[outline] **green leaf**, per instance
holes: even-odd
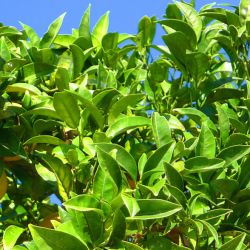
[[[133,129],[144,126],[150,126],[151,124],[150,120],[149,119],[145,117],[135,116],[127,116],[117,120],[110,126],[106,132],[106,135],[111,138],[112,138],[128,130]]]
[[[66,68],[58,67],[55,72],[54,81],[54,82],[57,87],[59,91],[68,90],[69,88],[70,77],[69,74],[68,70],[64,69]]]
[[[99,127],[102,128],[103,126],[104,121],[104,117],[102,115],[100,111],[96,106],[96,105],[87,99],[80,95],[74,92],[68,91],[72,96],[79,100],[84,107],[88,110],[96,122]]]
[[[171,202],[165,200],[157,199],[139,199],[138,198],[137,203],[139,207],[139,211],[135,216],[125,218],[128,220],[148,220],[164,218],[168,217],[180,211],[182,208],[181,206]]]
[[[92,42],[94,47],[97,47],[98,51],[101,47],[101,45],[102,39],[107,32],[108,31],[109,21],[109,11],[108,11],[101,17],[100,18],[97,22],[92,31]]]
[[[105,35],[104,36],[102,40],[102,45],[103,49],[105,52],[109,52],[116,49],[118,44],[119,34],[116,32],[111,32],[113,33],[109,33]]]
[[[179,189],[179,190],[183,190],[184,186],[184,183],[182,178],[179,172],[171,165],[165,162],[164,166],[165,166],[166,177],[168,182],[169,182],[169,184]]]
[[[202,156],[206,157],[210,159],[215,157],[216,149],[216,143],[215,138],[212,132],[209,128],[206,122],[203,122],[202,125],[201,130],[196,148],[196,156]]]
[[[191,75],[195,81],[197,83],[201,82],[205,76],[206,71],[209,69],[209,59],[207,55],[203,53],[199,52],[195,52],[191,53],[187,53],[186,55],[186,59],[185,64]]]
[[[70,47],[71,53],[72,51],[73,63],[73,79],[77,78],[81,72],[83,68],[85,60],[84,59],[84,53],[82,49],[78,46],[75,44],[71,44]]]
[[[52,23],[49,27],[48,30],[42,38],[40,42],[40,48],[49,48],[52,44],[56,37],[61,27],[64,17],[66,13],[64,13],[55,20]]]
[[[55,66],[39,62],[35,63],[31,63],[24,65],[22,69],[25,81],[29,81],[31,79],[40,77],[45,76],[46,76],[54,71],[55,67]]]
[[[215,192],[223,194],[224,197],[228,199],[231,199],[232,196],[236,194],[239,190],[239,185],[237,181],[236,180],[226,179],[215,179],[217,180],[212,180],[210,183],[211,186]]]
[[[121,97],[118,101],[114,103],[110,109],[109,113],[108,122],[110,125],[116,120],[120,113],[121,113],[126,110],[129,106],[133,107],[134,106],[145,97],[144,96],[143,94],[129,94],[129,95]]]
[[[99,200],[92,195],[84,194],[80,194],[82,195],[78,195],[70,199],[63,203],[64,206],[68,209],[73,209],[79,211],[86,212],[90,211],[94,211],[100,214],[103,214]]]
[[[47,135],[37,135],[39,136],[35,136],[29,139],[25,142],[24,141],[24,145],[29,144],[41,143],[54,145],[58,145],[65,144],[65,142],[58,138],[53,136]]]
[[[228,117],[226,113],[219,103],[215,103],[218,114],[218,119],[220,134],[220,136],[222,144],[224,146],[227,141],[229,136],[230,130],[230,122]]]
[[[212,235],[212,236],[215,241],[217,246],[220,246],[220,244],[217,231],[216,230],[211,224],[203,220],[196,220],[199,222],[203,224],[209,234]]]
[[[10,36],[21,35],[23,34],[14,27],[12,26],[1,26],[0,29],[0,36]]]
[[[102,150],[109,154],[114,152],[114,156],[119,165],[129,174],[134,181],[138,180],[137,179],[137,167],[136,163],[134,159],[129,152],[128,152],[122,147],[120,145],[108,143],[97,143],[93,144],[96,145]]]
[[[202,112],[199,110],[192,108],[177,108],[173,110],[182,115],[186,115],[193,120],[198,124],[201,125],[202,123],[202,122],[206,121],[209,128],[213,130],[213,131],[217,131],[217,129],[213,122]]]
[[[224,244],[218,249],[221,250],[233,250],[231,249],[237,250],[241,250],[243,246],[245,238],[246,238],[246,234],[245,233],[241,233],[241,234],[230,240]]]
[[[63,199],[64,200],[68,200],[69,197],[69,193],[72,189],[72,184],[73,178],[71,170],[69,166],[68,165],[64,165],[61,160],[55,157],[50,155],[40,154],[39,157],[43,160],[41,161],[45,162],[54,173],[56,177],[57,181],[59,194],[60,194]]]
[[[97,150],[97,158],[100,166],[98,168],[94,178],[93,188],[93,192],[95,196],[101,199],[105,200],[109,202],[113,200],[119,193],[121,191],[122,183],[122,179],[121,172],[119,168],[119,166],[115,159],[109,154],[97,147],[96,152]]]
[[[197,41],[199,40],[202,30],[202,20],[201,18],[193,7],[185,3],[179,2],[175,2],[175,3],[180,10],[182,12],[186,19],[189,25],[192,27],[196,34]]]
[[[172,157],[173,152],[175,144],[175,143],[170,142],[170,143],[164,145],[158,149],[153,153],[151,155],[147,161],[144,168],[144,173],[157,168],[164,162],[162,161],[169,163]],[[163,164],[161,170],[164,171]]]
[[[164,41],[168,47],[173,56],[179,61],[176,61],[183,64],[185,63],[186,53],[187,50],[191,50],[187,39],[184,33],[178,31],[167,35],[165,35],[162,37]],[[177,40],[181,42],[180,43],[176,43]]]
[[[59,93],[55,93],[54,96],[53,101],[53,105],[57,113],[65,122],[69,127],[73,128],[77,128],[79,124],[80,118],[80,112],[77,101],[69,92],[61,92]]]
[[[134,217],[140,210],[140,208],[138,204],[136,199],[134,197],[124,194],[121,195],[122,199],[122,200],[128,211],[131,217]]]
[[[213,158],[215,159],[209,159],[205,157],[203,157],[197,156],[199,157],[189,158],[189,159],[185,161],[185,168],[188,172],[193,173],[199,173],[216,170],[224,167],[225,163],[226,162],[222,159]]]
[[[13,156],[17,155],[24,159],[27,159],[26,153],[19,138],[16,135],[13,130],[4,128],[1,128],[0,131],[1,136],[0,137],[0,157],[9,156]]]
[[[88,247],[75,237],[69,234],[62,232],[45,228],[40,227],[33,225],[29,225],[29,229],[31,233],[33,239],[38,249],[55,250],[61,250],[65,249],[70,250],[88,250]]]
[[[167,120],[164,116],[160,116],[159,113],[155,112],[154,111],[152,118],[152,126],[153,134],[157,147],[159,148],[164,145],[167,144],[172,141],[171,132],[168,121]]]
[[[240,2],[239,9],[239,13],[242,24],[243,23],[246,21],[249,21],[250,19],[249,1],[247,0],[241,0]]]
[[[152,43],[155,33],[155,29],[156,23],[154,22],[154,18],[149,18],[148,16],[144,16],[139,22],[138,27],[138,33],[141,34],[141,39],[142,47],[150,45]]]
[[[193,50],[196,48],[197,41],[196,36],[196,34],[191,26],[187,23],[181,20],[175,19],[165,19],[167,20],[162,20],[158,22],[161,24],[167,26],[175,30],[175,31],[179,31],[185,34],[189,42],[190,46]]]
[[[242,158],[246,155],[250,153],[250,146],[248,145],[237,145],[235,146],[231,146],[224,149],[219,153],[217,157],[225,160],[225,166],[223,167],[226,167],[232,164],[233,162],[238,160]]]
[[[87,43],[87,47],[91,47],[92,43],[91,39],[90,26],[90,13],[91,5],[90,3],[87,9],[83,15],[81,21],[80,25],[78,31],[79,29],[79,36],[84,38]]]
[[[49,107],[38,107],[33,109],[32,109],[22,114],[24,116],[35,115],[49,117],[57,119],[60,119],[60,117],[53,108]]]
[[[8,85],[5,91],[11,93],[11,92],[24,93],[27,91],[28,91],[32,94],[39,95],[41,95],[41,91],[36,87],[34,85],[23,83],[13,83],[15,84]]]
[[[25,32],[30,40],[30,41],[33,47],[34,46],[38,46],[40,41],[40,39],[36,32],[29,26],[21,22],[19,22],[23,28],[24,28]]]
[[[25,229],[18,227],[14,225],[11,225],[5,229],[3,236],[3,246],[5,250],[9,250],[13,249],[13,248],[16,243],[16,242],[20,236],[24,231]]]
[[[5,60],[6,62],[10,60],[11,58],[11,53],[6,43],[6,39],[2,36],[0,40],[0,52],[1,58]]]

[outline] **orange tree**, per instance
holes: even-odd
[[[239,6],[225,8],[209,4],[197,12],[191,4],[177,1],[168,5],[162,19],[144,17],[139,21],[138,34],[108,33],[109,13],[104,14],[90,32],[90,7],[85,11],[78,29],[72,29],[72,34],[59,34],[64,15],[56,19],[41,39],[30,26],[22,24],[23,30],[19,31],[15,27],[0,25],[0,182],[1,206],[0,235],[3,249],[66,249],[247,249],[250,236],[250,219],[249,215],[250,199],[250,135],[250,65],[249,61],[250,23],[249,0],[242,0]],[[163,28],[166,34],[162,36],[164,46],[153,43],[156,28]],[[60,200],[55,204],[50,200],[52,194]],[[158,51],[158,57],[153,59],[151,52]]]

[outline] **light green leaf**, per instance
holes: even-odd
[[[162,161],[169,163],[172,157],[173,152],[175,144],[175,143],[170,142],[170,143],[164,145],[158,149],[152,154],[151,155],[147,161],[144,168],[144,173],[157,168],[164,162]],[[164,169],[163,164],[161,169],[164,173]]]
[[[220,244],[217,231],[216,230],[211,224],[203,220],[196,220],[199,222],[203,224],[209,234],[212,235],[212,236],[215,241],[217,246],[220,246]]]
[[[157,199],[139,199],[138,198],[137,203],[140,209],[135,216],[125,218],[128,220],[148,220],[164,218],[168,217],[182,210],[182,207],[179,205],[165,200]]]
[[[96,145],[102,150],[109,154],[112,152],[114,153],[114,156],[119,165],[126,171],[128,172],[128,173],[135,182],[137,179],[137,167],[136,163],[134,159],[129,152],[128,152],[122,147],[120,145],[108,143],[96,143],[93,145]]]
[[[96,122],[99,127],[101,128],[103,127],[104,119],[104,118],[100,111],[93,102],[92,102],[80,95],[75,92],[68,91],[72,96],[79,100],[84,107],[88,110]]]
[[[202,125],[201,130],[196,148],[196,156],[203,156],[209,158],[213,158],[215,157],[216,149],[216,143],[215,138],[213,134],[209,128],[206,122],[203,122]]]
[[[160,116],[159,113],[155,112],[154,111],[152,118],[152,126],[153,134],[157,147],[159,148],[164,145],[167,144],[172,141],[171,132],[168,121],[167,120],[164,116]]]
[[[101,17],[100,18],[97,22],[92,31],[92,42],[94,47],[97,47],[98,51],[101,47],[101,45],[102,39],[107,32],[108,31],[109,21],[109,11],[108,11]]]
[[[242,23],[245,23],[245,21],[249,21],[250,20],[250,16],[249,1],[247,0],[241,0],[240,3],[239,8],[239,12],[240,18]]]
[[[6,92],[11,92],[26,93],[24,92],[28,91],[32,94],[39,95],[41,95],[41,91],[36,87],[34,85],[23,83],[13,83],[15,84],[8,85],[6,89]]]
[[[97,158],[99,163],[99,167],[97,170],[94,180],[93,187],[93,191],[94,195],[100,199],[103,199],[109,202],[113,200],[118,194],[121,190],[122,184],[122,179],[121,172],[119,168],[119,166],[115,159],[109,154],[97,147],[96,149],[97,153]]]
[[[140,210],[140,208],[138,204],[136,199],[134,197],[124,194],[121,195],[121,196],[124,204],[128,210],[129,213],[131,217],[134,217]]]
[[[66,13],[64,13],[55,20],[53,22],[49,27],[48,30],[42,38],[40,42],[40,48],[49,48],[55,39],[61,27],[64,17]]]
[[[79,36],[84,38],[87,43],[87,46],[90,47],[91,47],[92,43],[91,39],[90,26],[90,15],[91,5],[90,3],[87,9],[83,15],[81,21],[80,25],[78,31],[79,29]]]
[[[79,211],[86,212],[90,211],[94,211],[100,214],[103,214],[99,200],[92,195],[85,194],[81,194],[74,197],[63,203],[64,206],[69,209],[73,209]]]
[[[226,162],[222,159],[213,158],[215,159],[209,159],[205,157],[203,157],[197,156],[199,157],[189,158],[189,159],[185,161],[185,168],[188,172],[193,173],[199,173],[216,170],[224,167],[225,163]]]
[[[3,244],[4,250],[12,250],[17,241],[20,236],[24,231],[25,229],[18,227],[14,225],[11,225],[5,229],[3,236]]]
[[[62,232],[32,225],[30,223],[29,227],[32,237],[38,249],[55,250],[65,250],[63,249],[72,250],[88,250],[88,248],[85,244],[75,237],[69,234]]]
[[[241,234],[230,240],[224,244],[218,249],[221,250],[233,250],[231,249],[237,250],[241,250],[243,246],[245,238],[246,238],[246,234],[245,233],[241,233]]]
[[[165,162],[164,166],[165,166],[166,177],[168,182],[169,182],[169,184],[179,189],[179,190],[183,190],[184,186],[183,180],[180,174],[173,166],[168,163]]]
[[[47,135],[37,135],[39,136],[35,136],[29,139],[25,142],[24,141],[24,145],[28,144],[41,143],[54,145],[58,145],[65,144],[65,142],[58,138],[53,136]]]
[[[175,31],[179,31],[185,34],[188,39],[190,46],[193,50],[196,48],[197,41],[196,36],[196,34],[192,27],[187,23],[181,20],[175,19],[165,19],[167,20],[162,20],[158,22],[163,25],[168,26],[175,30]]]
[[[55,157],[50,155],[40,154],[39,156],[50,168],[54,173],[56,177],[57,181],[59,194],[60,194],[63,199],[64,200],[68,200],[69,196],[69,193],[72,189],[72,184],[73,178],[71,170],[69,166],[68,165],[64,165],[61,160]]]
[[[217,131],[217,129],[213,122],[209,119],[209,117],[204,114],[204,113],[199,110],[192,108],[177,108],[173,110],[182,115],[186,115],[193,120],[198,124],[201,125],[202,123],[202,122],[206,121],[209,128],[213,130],[213,131]]]
[[[54,94],[53,103],[53,105],[57,113],[65,122],[69,127],[73,128],[77,128],[79,124],[80,118],[80,112],[77,101],[69,92],[60,92]]]
[[[40,41],[40,39],[36,32],[35,33],[34,29],[27,25],[21,22],[19,22],[22,26],[24,28],[25,32],[30,40],[30,41],[33,47],[34,46],[38,46]]]
[[[111,125],[116,119],[119,115],[121,113],[126,110],[128,106],[134,106],[145,97],[144,96],[143,94],[129,94],[129,95],[121,97],[118,101],[114,103],[110,109],[109,113],[108,122]]]
[[[127,116],[117,120],[110,126],[106,132],[106,135],[111,138],[116,136],[128,130],[133,129],[144,126],[150,126],[151,124],[150,120],[149,119],[145,117],[135,116]]]
[[[189,25],[192,27],[196,34],[197,41],[199,40],[202,30],[202,20],[201,18],[193,7],[187,4],[182,2],[178,2],[176,1],[175,3],[180,10],[182,12],[186,19]]]
[[[250,146],[248,145],[237,145],[235,146],[231,146],[224,149],[219,153],[217,157],[225,160],[225,167],[229,166],[230,165],[235,161],[240,159],[246,155],[250,153]]]
[[[228,117],[226,113],[219,103],[215,103],[218,114],[218,119],[220,134],[220,136],[222,144],[224,146],[227,141],[229,136],[230,128],[230,122]]]

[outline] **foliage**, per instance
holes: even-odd
[[[176,2],[167,6],[163,20],[144,16],[139,22],[137,35],[108,32],[109,13],[104,14],[90,32],[90,5],[84,14],[79,27],[72,30],[72,34],[58,34],[65,14],[55,20],[41,39],[30,26],[21,23],[23,30],[19,31],[15,27],[0,25],[0,170],[1,176],[7,174],[8,188],[5,194],[6,178],[1,186],[4,195],[0,202],[2,249],[68,249],[246,249],[249,245],[250,233],[250,153],[250,65],[249,61],[250,15],[248,1],[242,0],[239,7],[235,6],[222,7],[211,4],[205,6],[197,13],[192,3]],[[164,30],[166,34],[161,37],[166,45],[157,45],[153,43],[156,27]],[[55,204],[50,200],[52,194],[61,200]]]

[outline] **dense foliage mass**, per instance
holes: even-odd
[[[90,7],[85,11],[78,29],[73,29],[71,34],[59,34],[64,15],[56,19],[50,26],[46,34],[41,39],[32,28],[22,23],[23,31],[1,24],[0,31],[0,188],[1,207],[0,236],[2,240],[2,249],[56,250],[99,249],[222,249],[245,249],[249,246],[250,230],[250,68],[249,56],[250,32],[250,11],[247,0],[242,0],[239,7],[233,6],[222,7],[208,4],[197,13],[192,4],[176,2],[167,6],[163,19],[144,17],[140,20],[137,35],[108,33],[109,13],[104,14],[90,32]],[[153,44],[156,27],[164,30],[163,45]],[[59,199],[56,205],[51,200],[51,195]]]

